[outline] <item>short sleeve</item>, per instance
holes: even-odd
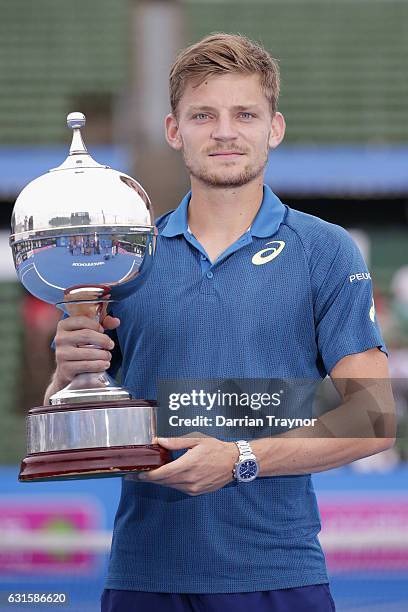
[[[371,275],[360,251],[353,239],[342,227],[332,225],[330,229],[330,240],[322,240],[326,248],[318,253],[321,263],[314,266],[312,285],[315,289],[314,304],[314,311],[316,330],[316,338],[319,354],[328,374],[340,359],[348,355],[363,352],[375,347],[387,354],[376,316]]]

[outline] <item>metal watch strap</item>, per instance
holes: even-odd
[[[247,441],[243,440],[240,440],[235,442],[239,450],[240,456],[239,454],[238,462],[242,461],[246,459],[251,459],[256,460],[256,459],[255,455],[254,455],[250,445]]]

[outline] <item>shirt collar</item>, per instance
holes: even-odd
[[[188,207],[191,196],[191,191],[189,191],[184,197],[178,207],[170,214],[166,225],[162,232],[160,232],[162,236],[169,237],[174,237],[178,235],[184,235],[188,228],[188,222],[187,217]]]
[[[264,185],[263,198],[260,208],[249,230],[252,236],[261,237],[268,237],[275,234],[283,220],[285,213],[285,207],[279,199],[266,184]],[[167,237],[174,237],[178,235],[184,235],[188,230],[188,224],[187,217],[188,207],[191,196],[191,191],[189,191],[182,200],[179,206],[170,215],[167,223],[160,235]]]

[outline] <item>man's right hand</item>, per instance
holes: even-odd
[[[51,384],[53,392],[61,389],[71,382],[75,375],[84,372],[102,372],[110,368],[111,352],[114,346],[114,342],[108,335],[104,334],[104,330],[114,330],[120,325],[120,319],[107,315],[100,324],[93,319],[85,316],[71,316],[61,320],[58,324],[55,338],[56,356],[57,367]],[[50,395],[50,388],[46,392],[46,397]]]

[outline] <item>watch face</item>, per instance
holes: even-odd
[[[253,480],[256,476],[258,472],[258,467],[257,462],[251,459],[243,461],[239,466],[238,475],[240,480]]]

